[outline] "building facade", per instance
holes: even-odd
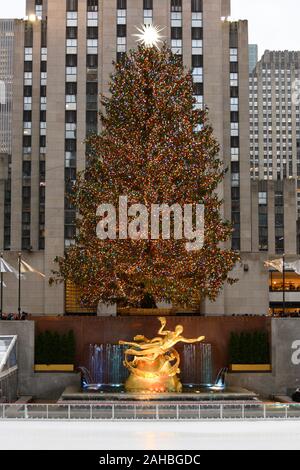
[[[280,180],[288,178],[295,178],[297,182],[298,216],[300,212],[300,186],[298,180],[300,176],[300,96],[298,92],[300,88],[300,52],[284,51],[266,51],[250,76],[250,152],[251,174],[253,179],[270,180]]]
[[[254,44],[249,44],[249,74],[251,74],[255,68],[257,64],[258,60],[258,45]]]
[[[12,148],[12,106],[13,68],[15,40],[15,35],[17,32],[20,22],[12,19],[2,19],[0,22],[0,219],[3,223],[3,229],[0,234],[0,246],[5,245],[5,238],[9,236],[10,232],[10,168]]]
[[[272,258],[284,255],[293,262],[299,258],[300,175],[300,52],[286,51],[266,51],[250,75],[249,79],[250,89],[249,101],[250,115],[250,160],[252,184],[251,188],[252,218],[252,238],[253,250],[268,254]],[[287,290],[287,311],[300,313],[300,276],[292,272],[287,272],[285,284],[282,273],[270,273],[270,307],[273,312],[282,310],[283,298],[283,292]]]
[[[34,314],[64,314],[66,310],[71,313],[73,295],[70,286],[49,286],[48,280],[56,266],[53,261],[73,242],[75,231],[75,213],[66,196],[71,190],[78,171],[85,169],[86,159],[85,137],[91,132],[99,130],[99,93],[108,94],[109,75],[113,70],[112,62],[120,60],[125,52],[136,46],[135,34],[137,25],[154,23],[164,28],[164,36],[173,51],[181,56],[185,66],[193,71],[196,107],[209,107],[209,117],[221,147],[220,156],[227,170],[224,183],[219,188],[220,197],[224,199],[224,217],[232,221],[234,229],[232,247],[251,258],[251,223],[249,164],[248,35],[246,21],[232,22],[226,19],[230,16],[230,0],[50,0],[28,0],[25,20],[18,35],[15,52],[12,154],[11,173],[13,188],[10,206],[10,231],[2,245],[6,257],[13,265],[20,249],[26,261],[47,275],[45,281],[28,276],[23,294],[23,309]],[[204,302],[201,308],[206,313],[231,313],[231,300],[235,287],[226,287],[215,304]],[[7,276],[5,298],[6,309],[15,310],[14,280]]]

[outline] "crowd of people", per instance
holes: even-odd
[[[11,313],[7,314],[3,313],[0,313],[0,320],[2,320],[9,321],[9,320],[13,321],[22,320],[26,320],[28,317],[28,313],[24,312],[20,312],[22,313]]]

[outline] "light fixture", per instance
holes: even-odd
[[[158,26],[154,26],[150,24],[146,25],[143,25],[140,29],[139,27],[135,28],[139,31],[139,34],[132,35],[138,37],[137,41],[141,44],[146,47],[155,47],[159,48],[159,45],[162,41],[162,37],[164,37],[160,35],[160,33],[164,28],[159,28]]]
[[[31,22],[35,22],[37,18],[35,14],[31,14],[28,16],[28,20]]]

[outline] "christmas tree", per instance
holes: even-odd
[[[216,299],[225,281],[234,282],[227,276],[239,257],[235,252],[222,248],[224,242],[230,238],[232,231],[231,225],[220,217],[221,202],[215,192],[224,177],[224,168],[217,156],[219,148],[207,119],[207,110],[195,109],[192,74],[185,71],[179,58],[164,45],[160,50],[142,45],[126,55],[121,63],[115,64],[115,72],[111,78],[110,97],[102,98],[103,110],[101,117],[103,130],[100,135],[93,135],[88,140],[89,155],[87,168],[79,177],[71,200],[78,212],[76,244],[69,248],[64,257],[58,258],[59,270],[55,274],[56,280],[70,280],[81,289],[83,304],[93,305],[100,301],[107,304],[117,303],[130,306],[140,306],[147,295],[158,301],[165,301],[180,305],[188,305],[201,298]],[[96,230],[100,218],[96,212],[100,204],[107,203],[118,207],[120,195],[128,198],[128,205],[143,204],[150,211],[151,204],[178,204],[182,207],[186,204],[205,204],[205,234],[203,248],[188,252],[185,239],[177,239],[172,231],[171,239],[151,239],[150,228],[147,237],[120,239],[118,229],[115,238],[103,240],[97,237]],[[171,219],[172,229],[176,230],[174,215]]]

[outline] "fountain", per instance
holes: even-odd
[[[90,345],[89,352],[89,369],[81,367],[82,377],[82,385],[84,390],[121,389],[124,383],[127,391],[135,391],[178,392],[182,391],[181,380],[185,389],[194,385],[208,387],[212,382],[212,362],[211,345],[202,342],[204,337],[188,340],[181,335],[183,329],[179,324],[174,331],[165,331],[166,322],[165,318],[160,318],[161,326],[158,334],[162,336],[149,340],[141,335],[134,337],[135,343],[122,342],[118,345],[112,344]],[[179,342],[184,342],[182,354],[183,361],[180,367],[181,381],[179,377],[180,354],[172,347]]]
[[[213,376],[212,359],[212,351],[211,344],[207,343],[202,343],[198,344],[185,344],[183,348],[182,359],[183,357],[183,365],[181,368],[181,379],[183,384],[196,385],[200,385],[206,387],[211,385],[213,381],[212,374]]]
[[[106,344],[96,345],[89,346],[89,364],[88,368],[80,367],[83,379],[83,389],[87,390],[98,390],[102,388],[111,388],[120,389],[127,379],[129,374],[123,363],[125,347],[120,345]],[[193,386],[209,387],[213,382],[212,351],[211,345],[207,343],[194,344],[184,345],[182,354],[181,379],[184,389]]]
[[[159,401],[169,402],[171,400],[196,403],[211,400],[256,400],[257,395],[244,389],[238,388],[227,389],[225,385],[227,368],[222,368],[217,375],[216,381],[213,379],[212,348],[210,344],[203,342],[204,337],[193,339],[187,339],[182,335],[183,329],[182,325],[177,325],[174,331],[166,330],[166,318],[159,318],[161,326],[155,338],[149,339],[142,335],[136,336],[132,342],[125,342],[121,341],[117,344],[110,344],[90,345],[89,352],[89,369],[82,367],[82,391],[69,386],[61,396],[61,402],[83,400],[105,402]],[[180,342],[183,343],[181,354],[173,347]]]
[[[114,344],[105,344],[100,345],[90,345],[89,364],[89,370],[94,383],[121,386],[128,377],[128,373],[123,364],[123,360],[125,349],[123,346]]]
[[[127,392],[144,393],[165,393],[182,392],[182,384],[179,377],[180,371],[179,367],[180,363],[180,356],[175,347],[178,343],[193,344],[202,342],[205,338],[204,336],[192,339],[188,339],[183,336],[183,325],[177,325],[174,330],[166,330],[167,321],[165,317],[159,317],[158,319],[161,325],[155,338],[149,339],[142,335],[135,336],[133,342],[123,341],[119,341],[119,345],[124,345],[129,347],[125,351],[125,357],[124,364],[131,374],[125,383],[125,388]]]

